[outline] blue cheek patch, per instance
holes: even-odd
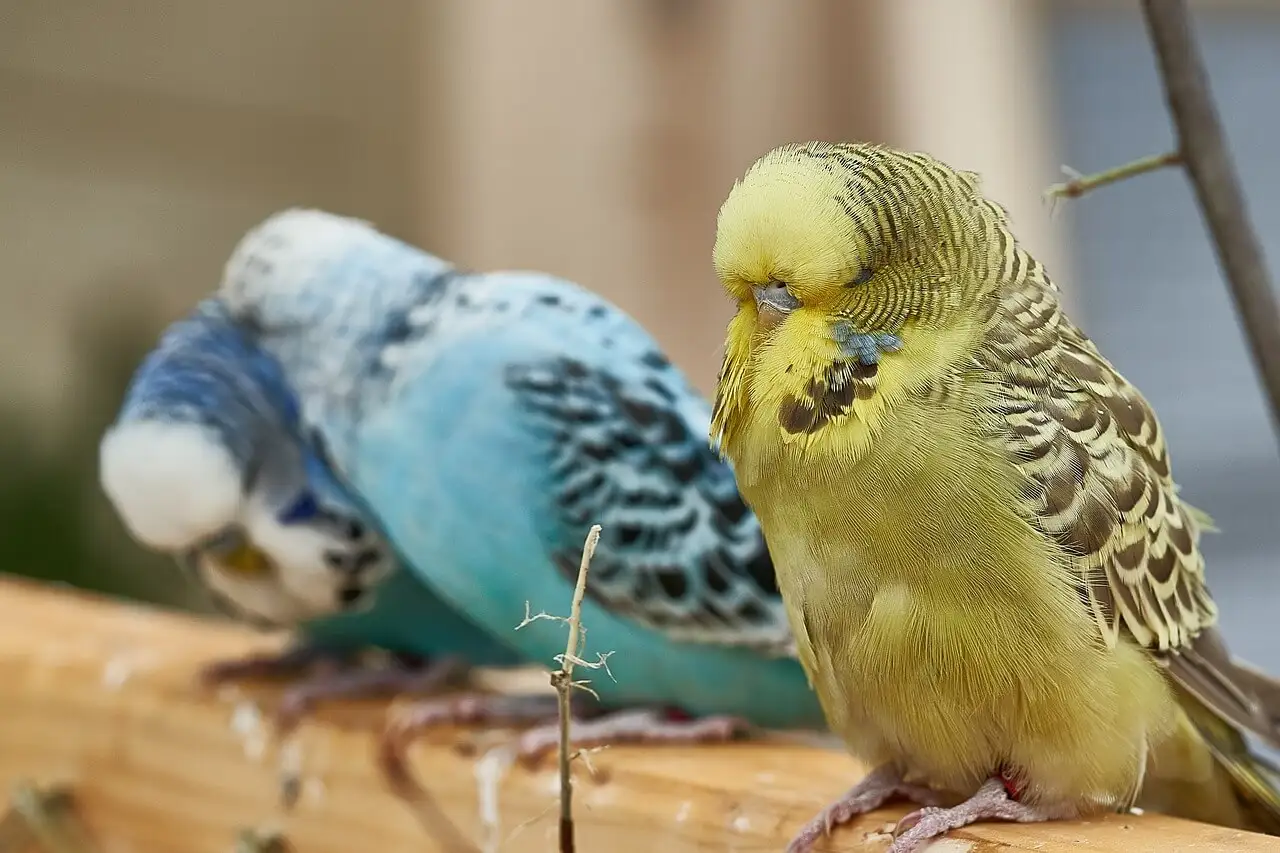
[[[317,517],[320,511],[315,495],[308,491],[303,491],[294,502],[283,510],[277,517],[280,523],[286,525],[308,521]]]
[[[833,328],[834,337],[843,354],[850,359],[855,359],[861,364],[867,366],[878,364],[881,354],[900,351],[904,343],[898,335],[886,332],[863,333],[855,331],[848,322],[839,322]]]

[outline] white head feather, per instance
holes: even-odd
[[[100,443],[99,472],[101,485],[133,536],[150,547],[170,551],[187,547],[227,527],[239,514],[243,495],[240,467],[213,432],[197,424],[136,421],[112,426]]]

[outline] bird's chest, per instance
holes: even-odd
[[[761,513],[800,653],[834,730],[843,735],[854,753],[870,762],[898,759],[938,780],[964,785],[990,771],[1024,714],[1027,697],[1040,692],[1048,662],[1066,659],[1074,642],[1067,631],[1043,631],[1079,608],[1066,590],[1051,581],[1057,570],[1036,533],[1017,514],[997,467],[980,467],[982,452],[967,448],[965,468],[923,457],[849,470],[829,486],[804,490],[806,511],[777,515]]]

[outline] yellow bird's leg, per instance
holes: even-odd
[[[892,799],[906,799],[932,808],[942,801],[942,794],[928,787],[904,782],[900,769],[887,763],[874,770],[804,826],[788,845],[787,853],[808,853],[819,840],[830,833],[832,829],[858,816],[879,808]]]
[[[969,799],[951,808],[933,806],[925,807],[903,817],[895,829],[895,839],[887,853],[911,853],[935,838],[951,830],[984,820],[1001,820],[1027,823],[1075,818],[1079,815],[1075,805],[1035,806],[1020,802],[1012,797],[1006,780],[996,777],[989,780]]]

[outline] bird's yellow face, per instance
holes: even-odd
[[[956,254],[969,255],[981,227],[974,177],[953,171],[923,155],[906,155],[871,146],[814,144],[782,147],[764,156],[733,188],[720,211],[713,261],[726,291],[739,305],[729,326],[712,431],[735,464],[758,442],[795,445],[808,450],[836,440],[845,456],[869,440],[875,424],[895,395],[925,376],[951,332],[960,333],[976,294],[955,281]],[[853,422],[857,430],[828,430],[827,426]]]

